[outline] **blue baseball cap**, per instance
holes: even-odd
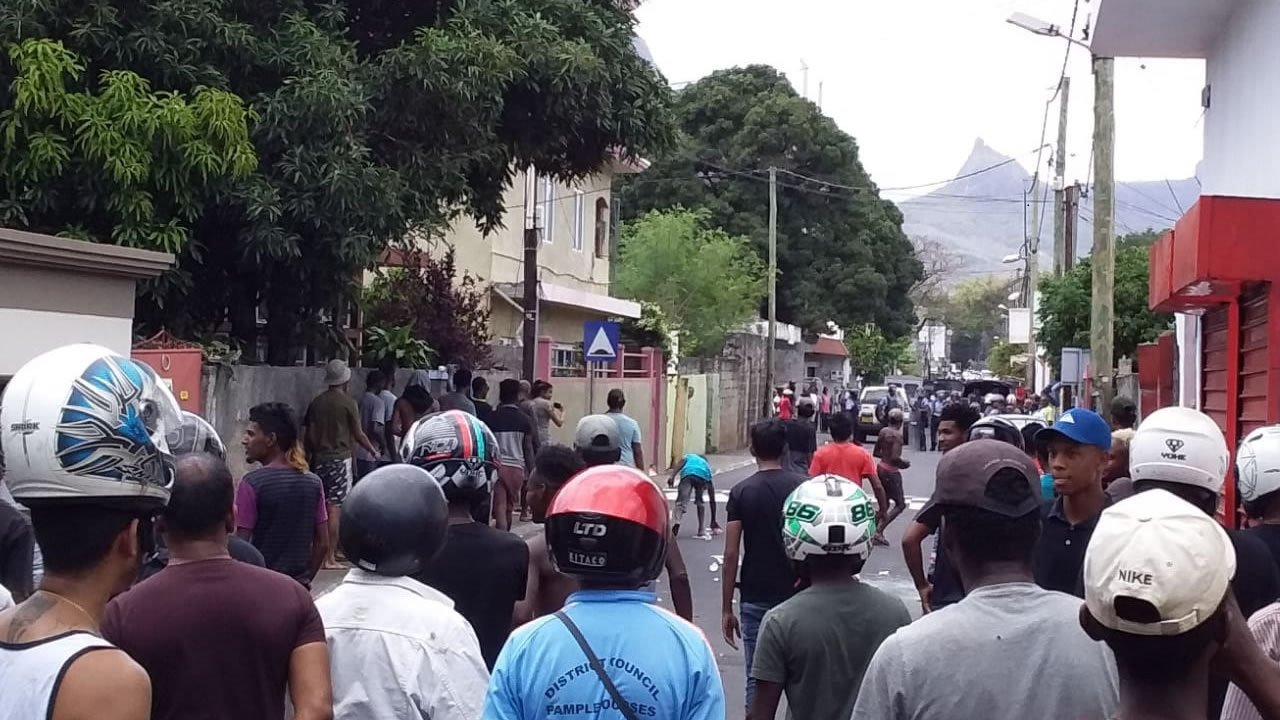
[[[1110,451],[1112,443],[1111,427],[1098,413],[1082,408],[1073,408],[1064,413],[1052,426],[1043,429],[1036,433],[1035,440],[1037,446],[1045,446],[1056,437],[1062,437],[1079,444],[1095,446],[1105,451]]]

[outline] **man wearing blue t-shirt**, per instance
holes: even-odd
[[[709,541],[713,533],[719,534],[720,528],[716,519],[715,491],[712,471],[706,459],[699,455],[691,453],[685,455],[673,470],[668,480],[668,487],[677,487],[677,494],[673,515],[672,536],[677,535],[691,495],[694,499],[698,521],[698,529],[695,537]],[[710,496],[711,516],[711,528],[707,531],[705,523],[704,493]]]
[[[626,402],[625,394],[621,388],[614,388],[607,394],[607,415],[614,420],[619,429],[621,454],[620,463],[645,471],[645,466],[640,426],[637,421],[623,412]]]
[[[570,595],[563,609],[523,625],[511,635],[494,665],[483,714],[485,720],[537,720],[569,718],[660,718],[664,720],[723,720],[726,710],[720,675],[707,640],[695,626],[657,605],[655,593],[644,587],[662,572],[669,539],[666,501],[656,484],[638,471],[618,465],[602,465],[582,471],[562,487],[553,500],[546,519],[546,540],[558,570],[578,580],[582,589]]]

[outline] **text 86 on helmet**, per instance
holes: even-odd
[[[163,507],[170,497],[175,467],[166,436],[181,426],[181,410],[175,399],[151,367],[96,345],[78,344],[53,349],[29,361],[11,378],[0,404],[0,433],[6,465],[5,481],[16,499],[29,506],[86,503],[145,512]]]
[[[478,500],[489,494],[496,479],[499,457],[499,450],[496,438],[488,426],[471,414],[458,410],[451,410],[417,420],[406,433],[401,444],[401,456],[405,462],[426,470],[439,483],[449,501],[469,499]]]
[[[661,573],[664,564],[668,539],[668,508],[662,492],[646,475],[632,468],[618,465],[605,465],[587,469],[571,478],[557,493],[548,511],[546,522],[546,538],[558,570],[583,581],[637,586],[654,579]]]

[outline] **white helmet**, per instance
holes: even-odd
[[[864,560],[870,555],[873,536],[876,528],[874,507],[859,485],[838,475],[825,474],[816,476],[798,486],[788,497],[784,505],[783,538],[785,551],[792,560],[801,561],[811,555],[856,555]]]
[[[1236,464],[1238,475],[1238,488],[1243,501],[1250,502],[1280,489],[1280,426],[1271,426],[1258,429],[1249,434],[1238,449]]]
[[[226,459],[226,448],[215,429],[206,421],[197,414],[182,410],[180,427],[169,429],[166,439],[170,453],[176,457],[193,453],[208,453],[222,460]]]
[[[1200,487],[1216,493],[1221,492],[1230,461],[1230,455],[1222,431],[1210,417],[1193,409],[1180,407],[1168,407],[1156,411],[1146,418],[1134,434],[1130,444],[1130,474],[1133,481],[1156,480]]]
[[[93,344],[75,344],[52,350],[29,361],[11,378],[0,404],[0,432],[6,465],[5,481],[18,501],[28,505],[80,502],[111,505],[144,511],[163,507],[169,499],[174,475],[173,460],[165,436],[181,426],[181,408],[150,367]]]

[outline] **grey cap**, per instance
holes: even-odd
[[[1042,502],[1039,475],[1029,456],[1012,444],[992,439],[982,439],[965,442],[944,455],[937,468],[935,492],[917,516],[917,520],[933,525],[946,507],[973,507],[1007,517],[1021,517],[1040,510]],[[1029,495],[1020,501],[1012,502],[991,496],[987,491],[989,482],[996,473],[1005,469],[1013,469],[1023,475],[1029,486]]]
[[[607,415],[598,414],[584,416],[577,424],[575,434],[575,447],[580,450],[605,451],[618,450],[621,446],[620,432],[615,421]]]
[[[325,384],[330,387],[342,385],[348,382],[351,377],[351,372],[346,362],[340,359],[332,359],[325,364]]]

